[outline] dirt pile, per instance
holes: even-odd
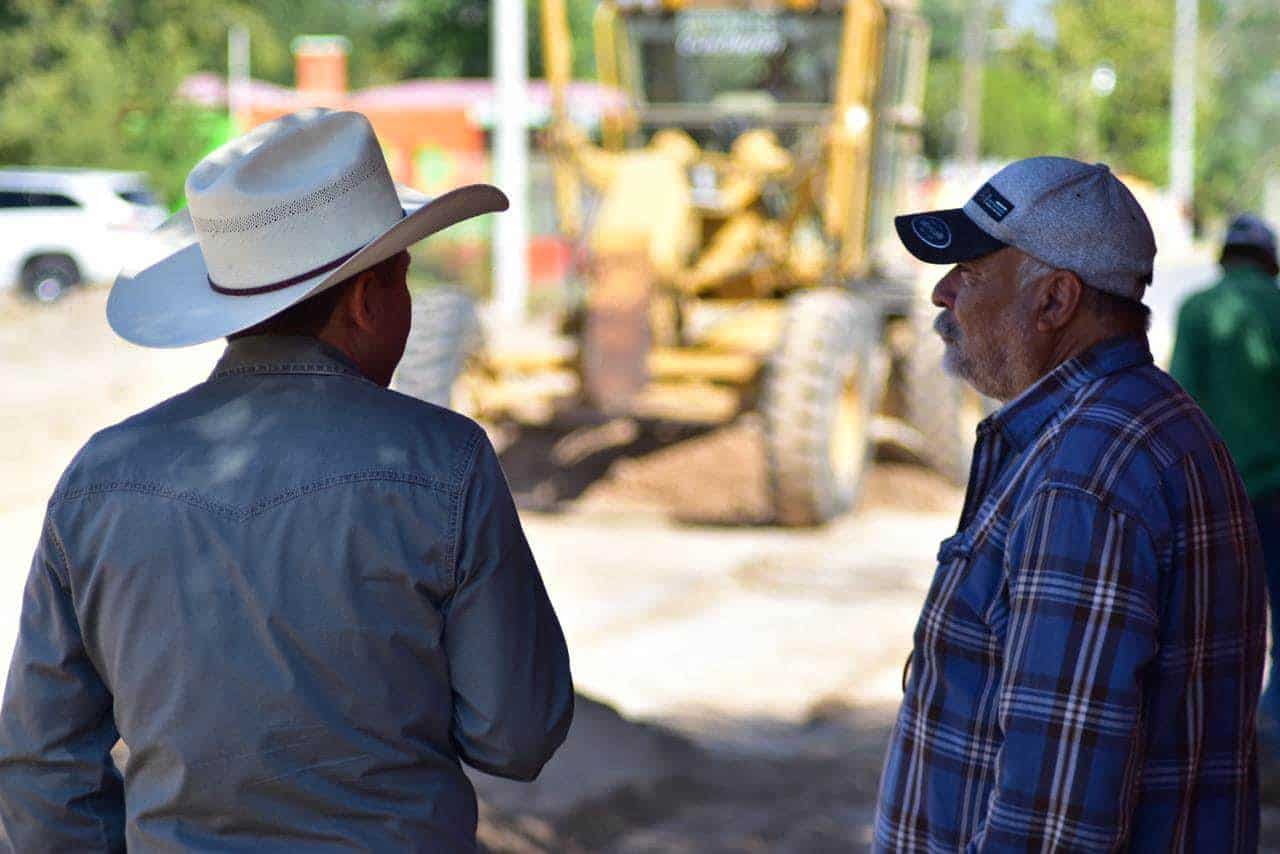
[[[502,452],[502,463],[522,508],[544,511],[565,510],[571,506],[585,510],[657,512],[684,523],[714,525],[762,525],[771,521],[771,508],[762,429],[757,419],[746,417],[724,427],[711,429],[619,421],[592,427],[558,431],[546,428],[520,428]],[[860,508],[929,512],[957,509],[962,494],[956,487],[929,470],[914,464],[880,461],[867,472]]]

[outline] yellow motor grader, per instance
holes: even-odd
[[[940,373],[939,346],[925,324],[932,316],[892,232],[892,215],[910,203],[902,194],[918,155],[928,31],[910,0],[603,0],[593,19],[599,81],[625,92],[630,109],[604,120],[598,143],[573,124],[569,93],[571,46],[564,0],[542,0],[542,40],[554,107],[548,134],[559,226],[585,258],[581,299],[541,335],[506,333],[481,342],[475,330],[440,335],[465,309],[422,300],[414,344],[445,353],[437,376],[417,391],[485,420],[545,423],[583,413],[719,425],[751,411],[762,415],[775,517],[781,525],[811,525],[828,521],[855,502],[873,439],[887,434],[951,476],[964,477],[968,445],[957,386]]]

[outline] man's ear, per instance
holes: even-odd
[[[348,312],[352,322],[357,328],[368,331],[374,328],[377,306],[374,290],[378,284],[376,271],[371,268],[357,274],[349,289],[348,297],[349,303]]]
[[[1074,318],[1079,308],[1083,290],[1083,284],[1075,273],[1065,270],[1057,270],[1051,275],[1042,280],[1039,287],[1036,327],[1039,332],[1052,332],[1067,326]]]

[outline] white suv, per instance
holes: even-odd
[[[167,212],[158,205],[142,175],[135,173],[72,169],[0,169],[0,288],[17,288],[43,302],[53,302],[78,282],[110,282],[128,259],[145,250],[152,230],[164,220]]]

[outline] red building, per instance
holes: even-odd
[[[251,79],[239,87],[229,106],[227,80],[216,74],[197,74],[187,79],[179,91],[185,98],[208,107],[233,109],[236,126],[243,131],[299,109],[316,106],[355,110],[367,116],[375,128],[394,178],[431,195],[467,183],[490,180],[488,135],[496,109],[492,81],[485,79],[421,79],[351,91],[347,87],[347,45],[342,37],[306,36],[294,42],[296,89]],[[536,283],[562,280],[567,269],[569,249],[556,234],[548,164],[538,151],[530,152],[531,279]],[[573,83],[568,100],[580,125],[593,126],[606,114],[621,112],[625,104],[622,93],[591,83]],[[532,129],[544,125],[550,115],[550,89],[544,81],[529,81],[526,120]],[[456,241],[478,242],[487,236],[487,217],[450,230]]]

